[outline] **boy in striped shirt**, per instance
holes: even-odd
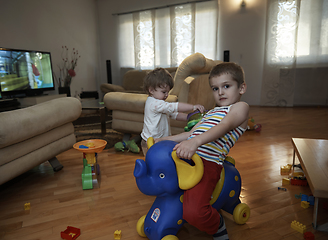
[[[246,91],[247,86],[245,82],[243,69],[237,64],[229,62],[217,64],[212,70],[209,75],[209,81],[217,107],[211,110],[204,116],[200,122],[196,124],[190,132],[186,132],[176,135],[158,139],[154,141],[171,140],[179,142],[174,148],[179,158],[190,159],[195,152],[202,158],[204,165],[204,174],[202,180],[193,188],[185,191],[183,205],[183,217],[188,223],[213,236],[214,240],[225,240],[229,239],[223,219],[219,212],[210,205],[211,197],[217,183],[219,181],[222,168],[222,164],[230,149],[244,132],[246,131],[248,118],[249,107],[247,103],[240,101],[241,97]]]

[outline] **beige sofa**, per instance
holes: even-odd
[[[63,97],[52,100],[29,107],[11,111],[0,113],[0,185],[46,161],[50,162],[55,171],[61,170],[62,166],[55,157],[59,154],[71,148],[76,141],[74,133],[74,128],[72,121],[76,120],[80,115],[82,110],[80,101],[75,98],[67,97]]]
[[[200,104],[205,105],[206,109],[210,109],[214,107],[215,103],[210,86],[209,87],[208,77],[210,70],[217,64],[221,63],[223,61],[215,61],[205,58],[205,56],[199,53],[195,53],[185,59],[179,66],[174,75],[174,86],[170,93],[169,98],[165,101],[174,102],[178,101],[193,104]],[[147,98],[147,94],[142,94],[122,92],[108,92],[104,97],[104,102],[107,109],[112,110],[112,127],[114,130],[126,133],[140,134],[143,127],[143,117],[145,102]],[[176,134],[184,131],[185,122],[172,120],[170,122],[172,134]]]
[[[107,83],[101,84],[100,88],[103,94],[105,94],[109,92],[120,92],[139,93],[143,93],[143,81],[145,77],[151,70],[137,70],[129,69],[123,76],[123,82],[122,86],[120,85],[111,84]],[[173,67],[171,68],[164,68],[174,77],[177,67]]]

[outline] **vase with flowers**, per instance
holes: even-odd
[[[76,76],[75,68],[76,68],[78,60],[80,56],[77,49],[73,48],[71,54],[71,60],[69,60],[69,50],[66,46],[62,46],[62,61],[63,61],[61,65],[57,65],[60,71],[60,76],[58,80],[59,92],[60,93],[66,93],[68,97],[69,95],[70,97],[70,87],[72,80],[72,78]]]

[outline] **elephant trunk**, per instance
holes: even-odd
[[[142,159],[137,159],[135,165],[134,172],[134,176],[135,178],[139,178],[145,176],[147,173],[147,169],[145,161],[141,160]]]

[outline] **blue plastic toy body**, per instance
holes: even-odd
[[[151,240],[160,240],[164,237],[170,235],[175,237],[169,239],[177,239],[176,234],[185,222],[182,218],[183,212],[182,204],[184,191],[179,188],[180,181],[178,175],[181,170],[175,163],[171,155],[176,142],[170,141],[162,141],[153,145],[148,151],[145,160],[137,159],[135,165],[134,174],[138,188],[143,193],[147,195],[157,196],[147,215],[140,218],[137,224],[137,230],[140,236],[145,237]],[[245,204],[240,202],[239,197],[241,189],[241,179],[239,173],[232,163],[225,161],[220,180],[213,194],[213,201],[212,206],[219,210],[222,209],[229,213],[233,214],[235,222],[239,224],[243,224],[248,220],[250,213],[249,207]]]

